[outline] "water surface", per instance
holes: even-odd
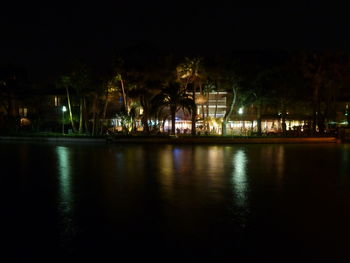
[[[243,261],[265,261],[282,262],[298,260],[316,261],[325,259],[334,261],[349,260],[350,228],[350,145],[341,144],[293,145],[222,145],[218,146],[182,145],[93,145],[34,143],[0,143],[1,174],[1,224],[4,255],[16,261],[29,262],[75,259],[83,262],[91,259],[106,262],[108,257],[116,260],[149,259],[196,261],[229,259]]]

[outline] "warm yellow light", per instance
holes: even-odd
[[[196,104],[202,105],[206,103],[207,101],[207,100],[206,96],[202,95],[198,95],[200,96],[196,97]]]

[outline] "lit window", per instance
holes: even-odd
[[[60,102],[59,98],[56,96],[54,98],[54,104],[56,107],[59,106]]]
[[[19,108],[19,115],[22,117],[27,117],[28,109],[26,108]]]

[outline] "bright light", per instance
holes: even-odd
[[[243,114],[243,107],[240,107],[238,111],[239,114]]]
[[[246,154],[243,150],[239,149],[235,154],[233,158],[234,171],[233,172],[233,180],[234,192],[236,200],[237,205],[244,208],[247,201],[248,184],[247,179],[247,166],[248,162]]]
[[[67,110],[66,106],[63,106],[62,108],[62,112],[66,112]]]

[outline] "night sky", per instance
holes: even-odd
[[[97,1],[93,4],[82,2],[68,3],[48,1],[47,5],[31,3],[22,4],[18,3],[2,6],[0,21],[1,42],[0,57],[0,64],[12,63],[28,67],[33,74],[48,74],[57,72],[72,59],[83,58],[96,64],[107,63],[115,49],[119,50],[135,44],[146,43],[163,50],[190,51],[197,51],[203,54],[236,50],[277,49],[308,49],[331,48],[346,49],[350,47],[349,22],[346,9],[339,7],[320,6],[317,2],[308,1],[301,5],[291,5],[283,4],[267,7],[251,7],[214,2],[199,5],[172,1],[163,1],[163,4],[145,1],[115,1],[114,5]]]

